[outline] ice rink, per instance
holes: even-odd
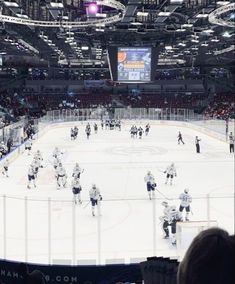
[[[27,189],[27,172],[33,156],[22,153],[9,167],[9,178],[0,177],[0,208],[2,213],[5,207],[6,214],[0,214],[0,259],[5,256],[9,259],[46,263],[61,260],[65,263],[87,263],[97,262],[104,263],[130,261],[155,254],[174,257],[178,255],[177,248],[172,246],[169,240],[164,240],[159,219],[163,210],[161,203],[165,199],[169,204],[179,206],[179,195],[187,187],[193,199],[190,221],[205,221],[209,218],[216,221],[220,227],[234,234],[234,155],[229,153],[229,147],[226,143],[187,127],[164,124],[151,125],[149,136],[144,135],[142,139],[131,139],[129,131],[131,123],[125,120],[122,125],[122,130],[101,130],[100,124],[97,135],[93,133],[88,141],[85,135],[85,124],[77,124],[79,128],[78,140],[70,141],[70,127],[77,123],[61,123],[47,131],[33,144],[33,153],[40,149],[43,156],[43,167],[39,172],[36,188]],[[68,175],[68,187],[57,191],[54,170],[52,166],[52,152],[56,145],[64,152],[62,159]],[[72,197],[72,192],[70,187],[72,170],[77,161],[84,170],[81,176],[82,193],[83,205],[73,206]],[[103,197],[101,205],[101,217],[92,217],[88,193],[94,182],[100,190]],[[156,215],[154,216],[154,202],[148,199],[144,177],[149,169],[154,175],[157,183],[156,202]],[[172,186],[164,184],[165,180],[164,169],[174,161],[177,173]],[[197,134],[201,140],[201,154],[196,153],[194,140]],[[178,145],[177,140],[178,130],[182,133],[186,145]],[[145,123],[137,121],[136,125],[144,127]],[[209,204],[206,197],[210,193]],[[99,226],[102,234],[97,234]],[[3,194],[7,196],[4,202]]]

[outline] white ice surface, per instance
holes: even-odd
[[[47,132],[33,144],[33,152],[40,149],[43,155],[44,168],[40,170],[36,189],[27,190],[27,171],[32,158],[25,153],[21,155],[9,166],[9,178],[0,177],[0,257],[3,257],[4,248],[3,235],[3,194],[7,195],[6,204],[6,258],[17,260],[25,260],[25,233],[28,237],[27,243],[28,261],[35,262],[48,263],[48,198],[51,197],[51,262],[55,259],[70,259],[75,258],[76,262],[80,260],[96,260],[98,255],[97,242],[97,230],[98,218],[91,216],[90,204],[85,207],[89,198],[88,193],[93,182],[99,187],[103,197],[101,208],[101,264],[111,259],[124,259],[126,263],[135,259],[154,255],[153,246],[153,206],[147,195],[144,177],[147,171],[151,170],[156,179],[159,191],[164,195],[175,200],[167,200],[171,204],[179,205],[178,195],[187,187],[193,198],[191,219],[196,221],[207,220],[208,214],[206,196],[210,192],[210,219],[217,221],[219,226],[234,234],[234,156],[229,153],[227,144],[208,136],[187,128],[163,125],[152,126],[148,137],[143,136],[143,140],[130,138],[129,131],[130,125],[124,125],[122,131],[99,130],[97,135],[93,133],[88,141],[85,136],[84,126],[79,126],[79,136],[77,141],[70,141],[70,127],[62,124],[58,127]],[[76,206],[75,217],[76,230],[73,233],[72,194],[70,187],[57,191],[54,175],[54,170],[51,164],[52,158],[52,151],[56,145],[64,151],[63,162],[68,174],[70,185],[72,170],[77,161],[84,170],[81,179],[83,205]],[[158,217],[162,215],[161,201],[165,200],[161,194],[156,192],[156,254],[166,256],[177,256],[176,248],[172,247],[169,240],[163,240]],[[164,184],[165,178],[163,171],[172,162],[176,164],[177,174],[172,186]],[[201,139],[201,154],[196,154],[194,140],[197,134]],[[182,133],[186,145],[177,145],[177,136],[179,129]],[[28,196],[27,215],[27,233],[25,229],[25,196]],[[75,257],[74,255],[72,234],[75,234]]]

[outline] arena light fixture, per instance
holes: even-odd
[[[18,3],[15,2],[5,1],[3,2],[5,6],[10,7],[19,7]]]
[[[64,6],[63,3],[59,2],[50,2],[50,6],[53,8],[62,8],[63,10]]]
[[[233,36],[227,31],[225,31],[222,36],[226,38],[229,38]]]
[[[29,17],[25,14],[23,14],[17,13],[16,16],[22,18],[28,19]]]
[[[217,0],[216,5],[221,6],[227,5],[231,3],[228,1],[218,1]]]
[[[149,13],[147,12],[142,11],[138,11],[137,14],[137,16],[143,17],[147,17]]]
[[[165,49],[168,50],[172,50],[174,48],[171,46],[165,46]]]
[[[184,0],[170,0],[170,3],[173,4],[182,4]]]
[[[7,23],[24,25],[38,27],[45,27],[49,28],[49,27],[53,28],[56,27],[61,28],[66,28],[70,29],[75,28],[80,28],[93,27],[97,25],[98,24],[102,24],[106,25],[115,23],[120,21],[123,19],[126,9],[126,8],[123,4],[116,0],[101,0],[96,2],[97,5],[108,6],[106,7],[112,8],[116,10],[116,14],[112,13],[111,16],[107,16],[106,18],[96,19],[84,21],[64,21],[62,18],[62,21],[48,21],[28,19],[0,14],[0,22],[4,22]],[[6,1],[11,4],[14,2],[10,2]]]
[[[209,15],[208,19],[210,23],[222,26],[233,27],[233,28],[235,27],[235,23],[234,21],[230,21],[222,18],[223,13],[224,14],[226,14],[229,12],[234,13],[235,7],[235,3],[231,3],[227,5],[224,5],[218,8],[211,13]]]
[[[171,12],[161,12],[157,14],[159,15],[157,16],[163,17],[167,17],[171,15]]]
[[[96,17],[105,18],[107,17],[107,14],[103,13],[96,13]]]
[[[204,13],[200,14],[199,14],[195,17],[198,18],[207,18],[208,16],[208,14]]]
[[[87,10],[88,14],[95,15],[97,14],[99,10],[99,6],[95,3],[90,3],[87,8]]]
[[[190,23],[186,24],[184,24],[180,27],[186,28],[190,28],[193,27],[193,24],[188,24]]]

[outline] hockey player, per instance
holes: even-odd
[[[104,121],[102,119],[101,121],[101,129],[103,130],[104,125]]]
[[[28,172],[28,183],[27,188],[30,189],[31,187],[31,182],[33,183],[34,187],[36,187],[35,178],[35,169],[33,164],[30,164],[30,166]]]
[[[133,125],[130,130],[131,138],[134,138],[134,125]]]
[[[163,172],[166,173],[166,179],[165,184],[167,184],[170,177],[170,185],[172,185],[173,177],[176,177],[177,175],[176,170],[173,162],[171,165],[167,167],[167,169]]]
[[[58,157],[58,158],[64,153],[57,147],[56,146],[53,152],[53,157]]]
[[[178,143],[179,145],[181,141],[183,145],[184,144],[185,144],[182,138],[182,135],[180,131],[179,130],[178,137]]]
[[[148,136],[150,128],[149,122],[145,127],[145,135]]]
[[[7,177],[9,177],[8,173],[9,165],[9,161],[7,158],[3,164],[3,167],[2,174],[6,176]]]
[[[186,211],[185,221],[189,221],[189,213],[191,208],[190,207],[190,203],[192,202],[192,198],[191,195],[188,194],[189,190],[187,189],[185,189],[183,194],[182,192],[179,197],[179,198],[181,201],[179,209],[180,212],[183,212],[184,208]]]
[[[133,130],[133,134],[134,138],[137,138],[138,130],[137,126],[135,125],[134,124]]]
[[[43,168],[41,167],[43,167],[41,163],[42,163],[43,159],[42,155],[40,151],[41,150],[37,150],[37,151],[34,156],[34,158],[36,158],[37,159],[39,163],[39,167]]]
[[[70,136],[71,140],[74,140],[74,129],[72,127],[70,130]]]
[[[76,178],[80,179],[80,176],[81,174],[84,170],[80,168],[79,164],[77,163],[76,163],[74,168],[73,171],[72,177],[78,177]]]
[[[229,147],[230,153],[234,153],[234,147],[235,139],[232,132],[230,132],[229,137]]]
[[[36,179],[38,174],[38,173],[40,166],[41,168],[41,163],[39,159],[36,157],[35,156],[32,162],[32,164],[34,168],[34,175]]]
[[[119,130],[120,132],[121,130],[121,121],[119,120],[117,120],[117,124],[116,122],[117,127]]]
[[[7,147],[4,142],[3,140],[0,145],[0,158],[1,160],[2,156],[7,154]]]
[[[145,175],[144,180],[146,183],[147,189],[150,201],[152,198],[153,196],[154,198],[154,190],[155,192],[156,185],[154,177],[150,171],[148,171],[146,177]]]
[[[81,198],[81,190],[82,190],[79,179],[76,175],[73,180],[71,185],[74,198],[74,200],[75,204],[79,203],[80,204],[82,203]]]
[[[31,153],[32,145],[32,141],[30,137],[27,141],[26,139],[25,146],[25,151],[28,151],[28,155],[32,154]]]
[[[109,124],[110,130],[114,130],[115,126],[115,120],[113,119],[109,121],[111,122]]]
[[[93,184],[92,187],[89,192],[90,199],[92,207],[92,216],[95,216],[95,206],[99,205],[98,204],[102,199],[102,197],[99,190],[96,186],[97,185]]]
[[[109,125],[109,123],[110,123],[108,119],[106,119],[105,122],[105,129],[108,129]]]
[[[160,216],[159,219],[161,220],[162,224],[162,228],[164,232],[164,237],[165,239],[169,238],[169,231],[168,226],[170,225],[169,222],[169,213],[171,209],[171,206],[169,206],[168,202],[164,201],[160,204],[162,204],[163,207],[164,205],[163,216]]]
[[[89,123],[88,123],[85,129],[86,134],[87,136],[87,138],[88,140],[91,133],[91,129]]]
[[[94,131],[96,135],[98,131],[98,126],[95,122],[94,125]]]
[[[196,149],[196,153],[200,153],[200,146],[199,142],[202,140],[197,137],[199,136],[196,136],[195,141]]]
[[[78,127],[76,125],[74,128],[74,132],[73,130],[74,134],[74,140],[76,140],[78,135]]]
[[[54,157],[53,164],[54,169],[56,170],[59,165],[61,162],[61,161],[58,157]]]
[[[176,245],[176,223],[180,221],[182,221],[182,217],[180,212],[177,209],[176,211],[176,206],[171,206],[171,208],[168,215],[168,222],[171,227],[172,243],[172,245]]]
[[[65,170],[63,166],[62,167],[62,163],[60,163],[56,170],[57,185],[58,185],[57,189],[61,189],[59,188],[63,187],[65,188],[66,187],[67,179],[67,175]]]
[[[139,139],[142,139],[143,132],[143,128],[140,126],[138,129]]]

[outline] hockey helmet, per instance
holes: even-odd
[[[171,211],[176,211],[176,206],[174,205],[172,206],[171,207]]]
[[[92,184],[92,188],[96,188],[96,185],[94,184]]]
[[[147,174],[150,175],[151,173],[151,171],[148,171]]]
[[[188,194],[189,190],[187,187],[184,191],[184,193]]]

